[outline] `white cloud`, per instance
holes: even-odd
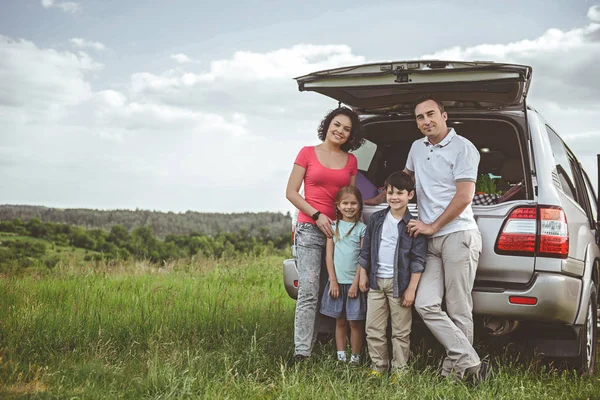
[[[81,8],[81,3],[66,1],[68,2],[57,2],[54,0],[41,0],[41,5],[45,8],[59,8],[64,12],[73,14],[78,12]]]
[[[179,63],[183,64],[184,63],[189,63],[193,61],[193,60],[186,55],[182,53],[177,53],[179,54],[172,54],[171,57],[173,59]]]
[[[595,6],[590,7],[588,11],[587,16],[590,20],[596,22],[600,22],[600,7],[599,5],[595,5]]]
[[[73,38],[69,39],[69,41],[72,45],[78,48],[90,48],[98,51],[102,51],[107,49],[107,48],[103,43],[95,41],[89,41],[82,38]]]
[[[42,115],[56,118],[66,107],[78,104],[88,99],[92,93],[91,87],[85,76],[88,72],[101,70],[102,66],[85,53],[61,52],[51,49],[41,49],[30,41],[14,39],[0,35],[0,112],[7,118],[19,120],[29,120],[34,119]]]
[[[354,56],[347,46],[300,46],[268,53],[236,53],[231,59],[216,61],[208,72],[197,73],[176,69],[161,74],[137,73],[132,75],[131,84],[123,90],[104,88],[93,91],[86,74],[102,67],[84,53],[60,52],[39,48],[33,43],[5,38],[3,49],[9,56],[0,53],[0,75],[10,77],[3,81],[9,93],[21,92],[21,100],[13,108],[25,115],[35,114],[37,109],[51,110],[34,120],[6,118],[0,113],[0,121],[9,124],[10,135],[1,141],[7,154],[19,153],[20,157],[5,157],[0,177],[11,189],[5,193],[18,193],[32,203],[37,197],[18,183],[24,179],[56,196],[47,195],[44,205],[62,198],[62,206],[68,206],[73,197],[73,187],[77,187],[79,206],[95,206],[103,198],[107,205],[120,201],[119,207],[163,208],[172,210],[203,209],[240,211],[290,208],[281,193],[292,159],[300,146],[316,139],[316,121],[311,111],[306,118],[300,110],[304,107],[314,108],[320,117],[328,100],[299,96],[303,99],[293,105],[297,114],[291,124],[281,100],[299,95],[291,76],[313,69],[363,61],[362,57]],[[233,74],[249,61],[254,80]],[[285,60],[292,55],[304,65],[304,71]],[[261,75],[260,66],[268,66],[271,77]],[[254,112],[255,106],[265,110],[263,117]],[[56,104],[61,111],[60,118],[54,118]],[[289,69],[284,75],[274,65]],[[46,180],[54,182],[51,188],[44,184]],[[1,201],[12,202],[5,194]],[[225,105],[210,108],[207,104]],[[267,114],[276,109],[277,115]]]
[[[265,53],[259,53],[243,51],[236,52],[231,59],[224,59],[211,62],[209,70],[200,73],[188,72],[181,69],[173,69],[159,75],[143,72],[133,74],[131,78],[131,87],[134,92],[139,93],[146,91],[152,92],[186,88],[207,82],[222,81],[252,82],[261,81],[269,81],[287,79],[313,71],[351,64],[359,64],[365,61],[364,57],[352,54],[351,47],[344,45],[312,45],[301,44],[291,47]]]

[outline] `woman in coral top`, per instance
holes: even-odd
[[[300,361],[310,356],[316,339],[315,321],[317,316],[321,268],[323,264],[327,237],[333,237],[332,222],[335,218],[335,197],[339,189],[347,185],[356,185],[357,163],[356,156],[347,152],[359,148],[363,142],[360,122],[357,115],[348,108],[340,107],[327,114],[318,128],[318,136],[322,143],[316,146],[307,146],[302,148],[297,156],[290,175],[286,191],[286,197],[299,211],[295,234],[296,257],[299,284],[296,307],[294,335],[295,349],[294,361]],[[304,182],[304,198],[299,192]]]

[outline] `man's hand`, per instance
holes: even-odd
[[[329,294],[331,298],[335,299],[339,297],[339,286],[337,282],[331,282],[330,280],[330,285]]]
[[[422,221],[413,219],[408,222],[407,226],[407,230],[410,236],[416,237],[420,234],[430,236],[438,232],[432,224],[426,224]]]
[[[402,306],[407,308],[411,307],[414,303],[414,302],[416,295],[416,290],[409,287],[405,291],[402,297]]]
[[[362,292],[366,292],[370,289],[368,287],[369,283],[369,280],[367,275],[367,271],[365,269],[361,268],[359,282],[359,287],[361,291]]]

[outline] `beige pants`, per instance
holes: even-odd
[[[393,357],[391,364],[393,368],[401,368],[407,365],[409,354],[411,326],[412,322],[412,309],[401,306],[402,298],[393,298],[393,279],[383,279],[377,278],[377,284],[379,290],[370,289],[368,293],[367,302],[366,331],[369,355],[372,361],[372,369],[383,373],[388,371],[390,363],[387,336],[388,319],[391,315],[392,338],[391,338]]]
[[[448,375],[454,373],[462,377],[466,371],[477,367],[480,363],[480,359],[472,345],[473,341],[472,290],[479,258],[482,246],[481,237],[478,230],[466,230],[452,233],[429,239],[425,269],[420,280],[415,302],[415,308],[431,332],[445,348],[447,355],[442,366],[442,375]],[[446,313],[440,307],[445,293]]]

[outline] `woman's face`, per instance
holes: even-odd
[[[352,123],[349,117],[345,115],[336,115],[332,120],[328,128],[326,139],[328,141],[339,146],[343,145],[349,138],[352,127]]]

